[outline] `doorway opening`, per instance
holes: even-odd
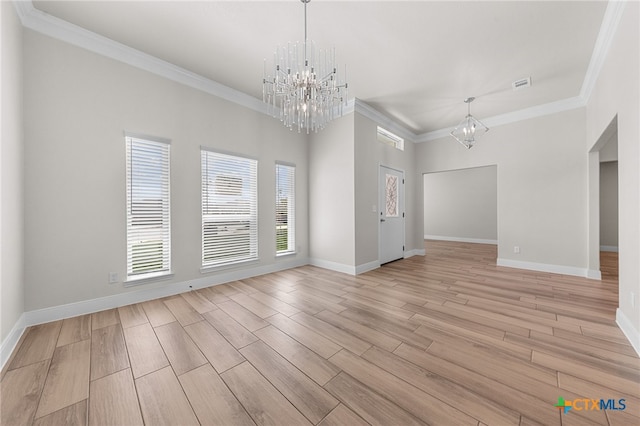
[[[448,241],[477,244],[489,244],[497,247],[498,241],[497,208],[497,165],[428,173],[423,174],[424,230],[425,248],[428,252],[429,241]]]
[[[617,144],[617,132],[615,132],[599,152],[599,205],[600,265],[601,277],[603,281],[615,281],[617,284],[618,276],[618,167]]]
[[[618,226],[619,207],[618,198],[618,144],[617,115],[612,120],[589,152],[589,192],[590,196],[589,209],[589,277],[610,282],[617,287],[618,283],[618,239],[619,235]]]

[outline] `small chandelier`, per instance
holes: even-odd
[[[347,101],[347,82],[339,82],[335,57],[335,48],[328,51],[320,49],[317,56],[314,43],[307,39],[307,4],[311,0],[300,0],[304,5],[304,42],[289,43],[286,48],[278,46],[274,56],[274,69],[272,75],[268,75],[266,71],[266,58],[264,67],[263,82],[263,100],[269,107],[269,111],[274,117],[278,117],[290,130],[296,127],[299,133],[305,128],[307,134],[311,131],[317,132],[333,119],[342,115],[342,109]]]
[[[476,138],[481,136],[489,130],[485,125],[470,114],[470,103],[474,101],[476,97],[467,97],[464,101],[468,106],[468,113],[467,115],[450,134],[459,142],[468,149],[472,148],[476,142]]]

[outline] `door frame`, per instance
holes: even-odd
[[[588,152],[588,241],[587,245],[588,257],[588,263],[587,278],[598,280],[602,279],[600,268],[600,151],[618,131],[617,114],[616,114],[595,142]],[[619,201],[618,199],[618,215],[619,213]]]
[[[382,211],[382,200],[381,196],[382,192],[381,184],[382,168],[389,169],[401,173],[403,181],[403,195],[401,200],[401,204],[399,207],[403,214],[402,219],[403,258],[406,258],[406,220],[405,207],[406,203],[405,199],[406,195],[406,191],[404,191],[404,183],[406,178],[404,170],[386,165],[382,163],[378,163],[377,184],[376,183],[378,203],[377,206],[378,212],[376,216],[378,233],[378,261],[379,265],[383,264],[381,260],[382,246],[382,233],[381,229],[382,225],[380,218]]]

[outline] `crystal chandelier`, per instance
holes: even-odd
[[[289,43],[286,47],[278,47],[274,55],[274,69],[272,75],[267,75],[265,62],[263,81],[263,100],[269,107],[269,112],[275,117],[279,116],[284,125],[291,129],[296,127],[299,133],[304,129],[307,134],[311,131],[317,132],[333,119],[342,115],[342,109],[347,101],[347,83],[338,79],[337,66],[335,60],[335,48],[329,51],[320,49],[317,53],[313,42],[307,39],[307,4],[311,0],[300,0],[304,5],[304,42]]]
[[[481,136],[489,130],[485,125],[470,114],[470,103],[474,101],[476,97],[470,97],[463,100],[468,106],[468,113],[467,115],[450,134],[459,142],[468,149],[474,146],[476,139]]]

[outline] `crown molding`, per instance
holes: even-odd
[[[14,0],[15,7],[23,26],[46,35],[174,81],[264,114],[269,115],[268,107],[259,99],[160,59],[80,27],[36,9],[30,0]],[[491,117],[482,120],[489,128],[586,106],[606,57],[627,1],[609,0],[590,62],[580,92],[578,96]],[[351,99],[343,110],[343,115],[355,111],[378,123],[382,126],[404,138],[415,143],[425,142],[448,136],[453,127],[417,134],[404,127],[359,99]]]
[[[485,125],[494,127],[543,116],[562,112],[586,106],[586,102],[581,96],[575,96],[577,97],[568,98],[520,110],[491,117],[483,120]]]
[[[608,3],[590,61],[580,93],[580,97],[585,98],[585,103],[589,101],[592,92],[609,50],[625,8],[627,1],[611,0]]]
[[[18,14],[23,26],[46,35],[149,72],[207,93],[264,114],[268,114],[267,107],[262,101],[254,97],[165,61],[80,27],[36,9],[30,0],[14,2]]]
[[[375,109],[363,101],[356,98],[355,101],[355,111],[376,122],[383,127],[401,137],[412,142],[416,142],[417,135],[399,124]]]
[[[532,107],[482,119],[482,123],[489,128],[500,126],[529,119],[562,112],[586,106],[585,100],[579,96],[565,99]],[[425,142],[438,139],[449,136],[454,127],[442,129],[422,134],[416,139],[416,143]]]
[[[588,102],[615,35],[627,0],[609,0],[607,6],[586,74],[579,95],[553,102],[500,115],[482,119],[482,122],[490,128],[498,126],[578,108],[586,106]],[[419,134],[414,142],[419,143],[438,139],[448,136],[454,127]]]
[[[358,101],[354,98],[352,99],[347,101],[346,105],[343,107],[342,114],[345,115],[349,114],[354,112],[356,108],[356,101]]]
[[[449,128],[441,129],[429,132],[424,133],[419,135],[418,136],[415,141],[417,143],[421,143],[429,141],[435,140],[449,136],[451,132],[455,127],[451,127]]]

